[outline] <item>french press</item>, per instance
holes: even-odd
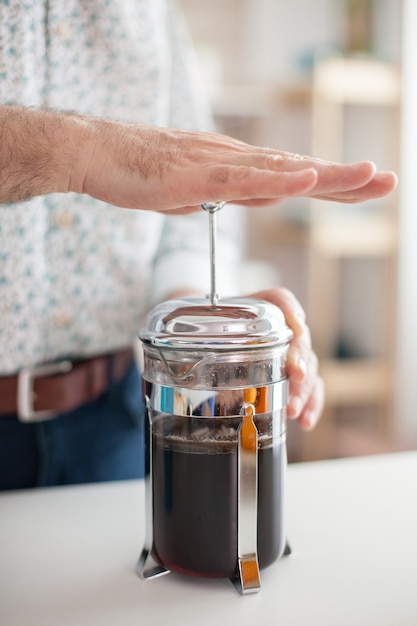
[[[149,578],[172,571],[194,576],[230,578],[241,594],[260,590],[260,570],[279,558],[286,549],[284,522],[284,488],[286,468],[286,445],[285,408],[287,401],[286,352],[292,335],[279,308],[265,301],[247,298],[219,299],[215,289],[215,213],[224,203],[203,204],[210,216],[211,294],[205,298],[192,297],[167,301],[153,308],[139,334],[144,350],[144,392],[147,416],[145,486],[146,490],[146,539],[137,567],[140,577]]]

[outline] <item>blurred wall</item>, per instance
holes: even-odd
[[[302,153],[311,151],[311,112],[307,94],[315,59],[352,49],[346,10],[349,5],[358,4],[345,0],[201,0],[180,0],[191,26],[191,30],[207,70],[208,82],[214,102],[224,86],[228,88],[221,98],[218,119],[221,129],[242,139]],[[417,337],[417,187],[415,183],[417,159],[417,90],[415,76],[417,57],[417,0],[363,0],[363,5],[372,8],[366,52],[378,59],[401,64],[404,76],[401,139],[402,165],[400,175],[400,231],[398,285],[398,328],[391,328],[398,345],[396,393],[396,428],[403,437],[417,440],[417,396],[414,374]],[[274,219],[291,215],[302,227],[307,203],[300,199],[249,216],[247,252],[250,259],[261,259],[279,270],[283,282],[292,289],[303,303],[306,290],[305,251],[292,230],[280,235],[278,225],[274,232]],[[386,145],[398,131],[397,126],[380,119],[386,112],[373,110],[362,111],[355,107],[348,112],[348,123],[353,132],[348,138],[347,160],[373,157],[379,168],[390,167],[395,160]],[[344,272],[343,281],[360,288],[354,296],[353,308],[344,305],[346,331],[355,315],[355,303],[370,291],[369,286],[377,291],[379,276],[374,264],[355,261]],[[376,300],[363,317],[366,350],[373,352],[378,341],[375,331]],[[282,99],[272,114],[263,110],[265,96],[272,85],[274,96]],[[235,117],[230,113],[234,106],[239,109]],[[242,85],[249,85],[249,89],[239,91]],[[365,146],[374,146],[371,154]]]
[[[416,180],[417,166],[417,85],[416,76],[417,54],[417,2],[413,0],[404,0],[403,17],[403,59],[402,64],[403,80],[402,133],[402,162],[400,176],[400,193],[401,201],[400,224],[399,273],[398,304],[398,367],[396,409],[398,425],[403,436],[417,439],[417,384],[416,367],[417,345],[417,184]]]

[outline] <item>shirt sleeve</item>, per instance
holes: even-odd
[[[158,302],[166,298],[171,292],[183,289],[195,291],[205,296],[210,290],[209,221],[208,213],[202,211],[193,215],[166,217],[158,252],[154,262],[152,286],[152,303]],[[170,28],[171,72],[170,126],[187,130],[215,130],[215,125],[190,35],[183,15],[175,4],[171,4]],[[244,240],[245,222],[245,208],[227,205],[217,215],[217,290],[220,296],[238,295],[238,275]]]
[[[185,130],[214,131],[215,127],[210,102],[193,42],[183,13],[174,1],[169,6],[169,40],[171,60],[170,120],[173,127]]]

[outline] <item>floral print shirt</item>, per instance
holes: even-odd
[[[21,368],[65,357],[78,358],[124,347],[134,340],[144,314],[152,304],[178,289],[192,289],[205,294],[209,289],[208,217],[204,212],[191,216],[166,216],[148,211],[135,211],[116,208],[87,196],[75,194],[53,194],[21,203],[0,206],[0,375],[16,372]],[[212,123],[182,16],[171,0],[0,0],[0,105],[6,103],[48,107],[126,121],[189,129],[212,129]],[[227,206],[219,215],[219,270],[220,294],[233,294],[235,287],[234,269],[238,255],[240,214]]]

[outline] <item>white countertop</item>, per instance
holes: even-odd
[[[0,493],[0,626],[123,626],[189,624],[204,626],[275,624],[279,626],[417,626],[417,452],[390,455],[291,465],[288,470],[287,509],[288,535],[294,553],[261,572],[262,590],[257,594],[240,596],[228,580],[200,580],[171,574],[144,582],[134,574],[144,535],[143,484],[137,481]]]

